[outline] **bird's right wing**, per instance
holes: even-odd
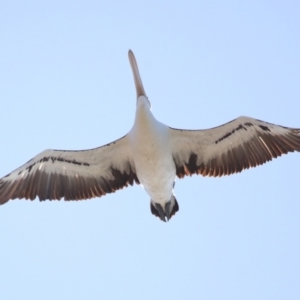
[[[129,149],[127,135],[122,138],[98,148],[80,151],[46,150],[36,156],[25,164],[9,174],[0,179],[0,204],[4,204],[11,199],[22,198],[34,200],[38,195],[40,200],[51,200],[64,198],[66,200],[79,200],[102,196],[107,193],[111,193],[128,185],[133,185],[134,182],[139,183],[136,173],[130,149]]]

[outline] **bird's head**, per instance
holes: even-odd
[[[139,102],[145,103],[149,105],[150,109],[151,108],[151,104],[145,92],[140,75],[138,67],[134,54],[130,49],[128,53],[130,63],[132,70],[135,84],[137,96],[137,104],[138,106]]]

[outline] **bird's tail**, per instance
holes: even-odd
[[[169,221],[173,215],[175,215],[178,210],[179,212],[179,205],[173,193],[170,201],[166,202],[165,207],[162,207],[161,204],[155,202],[151,200],[150,202],[150,206],[151,212],[152,214],[158,217],[163,221],[165,222],[166,220]]]

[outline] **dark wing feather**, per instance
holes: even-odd
[[[45,150],[22,166],[4,177],[0,179],[0,204],[4,204],[11,199],[22,198],[34,200],[38,195],[40,200],[59,200],[63,198],[66,200],[82,200],[101,196],[115,191],[129,185],[133,185],[134,182],[139,183],[128,145],[128,139],[126,135],[123,138],[98,148],[80,151]]]
[[[300,129],[290,128],[276,125],[247,117],[240,117],[232,121],[221,126],[205,130],[183,130],[170,128],[170,134],[172,142],[173,156],[176,167],[177,176],[181,178],[186,175],[199,174],[206,176],[222,176],[240,172],[251,167],[257,166],[289,152],[300,151]]]

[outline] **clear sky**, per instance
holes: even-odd
[[[126,134],[133,124],[136,95],[127,53],[131,48],[136,56],[146,92],[152,104],[152,110],[157,119],[175,128],[198,129],[217,126],[243,115],[291,127],[300,127],[300,1],[96,1],[0,1],[0,123],[1,129],[0,178],[45,149],[88,149],[108,143]],[[300,299],[300,212],[299,183],[300,153],[293,153],[237,175],[219,178],[194,177],[177,180],[175,192],[181,210],[169,223],[161,222],[150,213],[149,197],[139,185],[97,199],[77,202],[14,200],[0,207],[0,299],[245,299]]]

